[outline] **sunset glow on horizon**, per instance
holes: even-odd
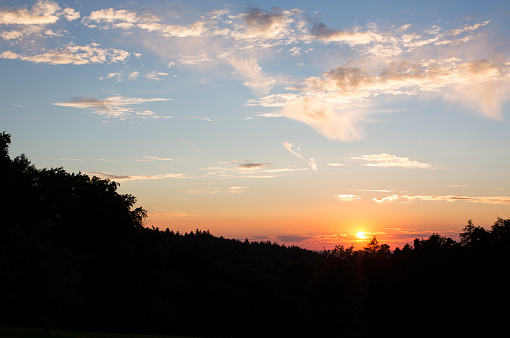
[[[215,236],[273,242],[316,250],[352,245],[359,250],[374,238],[395,248],[436,233],[456,239],[468,220],[487,229],[499,218],[510,218],[510,3],[502,1],[432,1],[424,3],[365,1],[350,2],[226,1],[101,1],[11,0],[0,3],[0,60],[2,96],[0,103],[0,130],[12,134],[11,158],[23,153],[39,168],[57,167],[119,182],[119,192],[132,194],[149,213],[146,225],[182,232],[208,230]]]

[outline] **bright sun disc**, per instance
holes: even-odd
[[[359,231],[356,233],[356,237],[360,239],[365,239],[366,237],[363,231]]]

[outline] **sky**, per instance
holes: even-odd
[[[120,183],[119,192],[133,194],[149,214],[146,225],[185,233],[197,229],[228,238],[268,241],[316,250],[330,249],[337,245],[364,247],[373,236],[394,248],[435,233],[456,239],[468,220],[487,229],[499,218],[510,218],[510,1],[321,1],[63,1],[41,0],[37,1],[0,1],[0,130],[12,134],[11,157],[24,153],[37,168],[63,167],[68,171],[106,178]],[[357,231],[364,231],[366,238],[356,238]]]

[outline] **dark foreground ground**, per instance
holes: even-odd
[[[72,331],[68,331],[56,330],[51,332],[51,337],[60,338],[140,338],[144,337],[151,338],[186,338],[182,336],[154,335],[121,334],[103,333],[84,332]],[[40,328],[20,328],[8,327],[0,326],[0,337],[5,338],[47,337]]]

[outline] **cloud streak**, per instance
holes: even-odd
[[[71,43],[60,48],[37,54],[20,54],[9,50],[1,53],[0,58],[9,59],[16,59],[36,63],[44,63],[54,65],[59,65],[70,64],[77,65],[94,64],[115,63],[123,61],[129,57],[131,53],[120,49],[108,48],[101,48],[99,44],[95,43],[89,44],[90,45],[78,46]]]
[[[317,164],[314,158],[310,158],[309,160],[305,160],[299,153],[292,149],[293,145],[292,143],[286,142],[282,142],[283,146],[291,153],[296,156],[302,159],[309,165],[312,170],[316,171],[318,170],[317,165]]]
[[[399,200],[403,203],[411,203],[417,200],[426,201],[453,202],[462,201],[474,203],[488,204],[505,205],[510,204],[510,197],[506,196],[474,196],[452,195],[393,195],[382,198],[374,198],[373,200],[378,203],[391,202]]]
[[[104,179],[109,179],[115,181],[126,181],[149,180],[156,180],[170,178],[182,178],[185,176],[181,173],[177,174],[171,174],[149,175],[119,175],[110,173],[102,172],[85,172],[85,174],[91,176],[95,176]]]
[[[140,113],[145,116],[157,117],[152,112],[146,113],[148,112],[139,111],[129,107],[133,105],[138,105],[146,103],[171,100],[172,99],[160,98],[151,98],[147,99],[141,98],[132,98],[119,96],[115,96],[104,99],[96,99],[88,97],[82,97],[76,98],[70,101],[53,103],[53,105],[66,107],[70,107],[84,109],[90,109],[94,113],[103,117],[124,119],[138,113]]]
[[[392,155],[385,153],[379,153],[381,154],[363,155],[350,157],[353,159],[362,160],[368,162],[364,164],[365,166],[376,167],[402,167],[411,168],[430,169],[434,168],[430,164],[426,163],[422,163],[417,161],[412,161],[407,157],[400,157]]]

